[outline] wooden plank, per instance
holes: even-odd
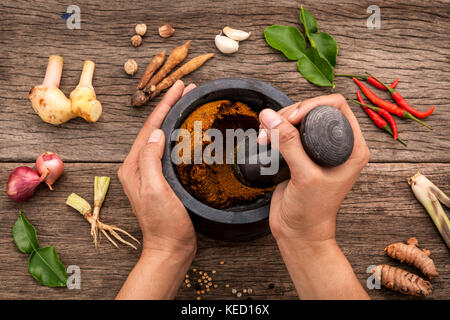
[[[100,1],[78,1],[82,17],[81,30],[69,30],[59,16],[68,7],[57,1],[35,1],[31,7],[28,1],[2,1],[0,8],[0,119],[1,161],[15,162],[32,161],[44,148],[59,153],[68,162],[122,162],[139,129],[159,99],[140,109],[130,108],[130,97],[145,66],[154,54],[163,49],[169,50],[189,39],[193,40],[189,57],[216,50],[213,39],[223,26],[229,25],[251,31],[252,37],[241,44],[239,53],[228,56],[219,54],[199,70],[185,78],[185,82],[201,84],[213,79],[239,76],[263,80],[279,88],[296,101],[336,92],[352,97],[356,90],[350,79],[336,79],[336,89],[321,89],[310,84],[297,73],[295,62],[290,62],[266,44],[263,37],[263,29],[272,24],[298,25],[299,3],[293,0],[274,1],[236,0],[222,2],[202,0],[192,1],[153,1],[150,5],[129,1],[108,1],[108,6]],[[369,1],[347,1],[336,3],[309,0],[301,2],[317,17],[321,30],[331,33],[339,43],[338,72],[362,73],[366,71],[372,72],[389,81],[401,77],[399,88],[407,100],[423,109],[435,104],[436,112],[426,121],[436,129],[432,132],[414,123],[399,120],[400,136],[409,143],[407,148],[393,141],[372,124],[358,106],[351,106],[358,117],[372,153],[372,162],[449,162],[450,133],[447,89],[450,85],[449,43],[450,9],[447,1],[433,1],[431,5],[418,0],[410,1],[385,1],[381,2],[382,27],[379,31],[366,28],[366,8],[373,3]],[[84,58],[96,61],[94,84],[98,97],[104,107],[104,114],[98,123],[88,124],[78,118],[57,128],[42,122],[32,109],[27,97],[29,89],[42,81],[49,54],[60,54],[65,58],[65,64],[61,88],[68,95],[77,83]],[[146,22],[149,30],[142,46],[136,49],[128,42],[134,31],[134,24]],[[123,63],[129,58],[135,58],[141,68],[133,79],[123,73]],[[174,36],[163,40],[157,34],[157,27],[170,22],[176,29]]]
[[[111,175],[111,185],[101,216],[104,222],[118,225],[140,239],[140,230],[116,175],[119,164],[73,164],[69,163],[62,178],[54,185],[55,191],[51,192],[44,187],[40,188],[31,200],[21,204],[15,204],[7,198],[4,192],[0,192],[0,215],[2,219],[0,226],[0,299],[107,299],[114,298],[139,256],[139,252],[122,246],[119,250],[103,239],[97,252],[92,244],[89,225],[78,213],[65,205],[65,201],[70,192],[75,192],[92,202],[93,198],[92,187],[94,175]],[[346,198],[338,215],[337,228],[337,239],[364,287],[368,276],[366,270],[369,265],[387,263],[397,266],[401,265],[384,255],[383,248],[389,243],[403,241],[412,236],[416,236],[423,246],[430,250],[440,275],[432,281],[434,289],[431,299],[447,299],[450,294],[450,256],[449,251],[424,209],[415,198],[406,182],[407,178],[419,170],[449,194],[450,184],[448,176],[449,164],[419,164],[397,163],[393,164],[371,164],[366,167],[353,189]],[[208,299],[233,299],[231,289],[253,288],[253,299],[296,299],[297,296],[273,238],[269,236],[246,243],[219,242],[199,235],[198,252],[192,266],[204,271],[218,270],[213,279],[220,287],[203,298]],[[64,264],[81,266],[82,290],[51,289],[39,285],[27,272],[27,257],[17,250],[11,236],[11,229],[20,208],[35,226],[42,246],[51,245],[55,246]],[[401,299],[406,297],[383,289],[368,291],[373,299]],[[0,167],[0,181],[6,181],[10,171],[21,163],[2,163]],[[196,295],[192,288],[181,288],[177,295],[178,299],[195,299]],[[224,287],[227,282],[231,288]],[[218,264],[223,260],[225,265]]]

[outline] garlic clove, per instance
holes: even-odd
[[[239,47],[239,46],[238,42],[232,39],[225,36],[220,35],[216,35],[215,40],[215,44],[216,46],[219,50],[220,51],[225,54],[230,54],[238,51]]]
[[[234,29],[227,26],[223,28],[223,33],[228,37],[236,41],[242,41],[247,39],[247,38],[252,34],[241,30]]]

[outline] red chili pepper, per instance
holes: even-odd
[[[378,114],[376,113],[380,111],[378,110],[382,110],[382,108],[374,107],[357,101],[353,99],[348,99],[362,106],[363,108],[376,125],[387,132],[392,136],[394,135],[393,131],[391,129],[388,125],[386,121]],[[396,141],[397,140],[405,146],[407,146],[407,144],[401,139],[397,137]]]
[[[434,130],[430,126],[425,123],[417,118],[407,111],[392,103],[384,100],[380,98],[359,80],[353,77],[353,81],[358,85],[365,96],[373,103],[377,106],[385,109],[391,113],[405,119],[411,119],[421,124],[431,130]]]
[[[418,118],[425,118],[432,114],[435,108],[434,106],[430,107],[428,111],[424,112],[417,110],[411,106],[409,104],[400,94],[397,90],[391,88],[375,77],[371,75],[368,76],[375,78],[374,79],[384,86],[386,90],[388,90],[394,100],[395,100],[399,107],[409,112],[414,116]]]
[[[354,77],[359,78],[365,80],[377,88],[382,90],[387,91],[383,84],[382,84],[372,76],[357,75],[345,74],[337,74],[334,76],[349,77]],[[393,89],[398,85],[399,79],[398,77],[389,87],[390,87]]]
[[[387,121],[392,129],[393,132],[393,136],[394,140],[397,140],[398,136],[398,132],[397,125],[394,118],[393,117],[388,111],[380,107],[378,113]],[[366,104],[361,95],[361,93],[358,89],[357,93],[357,97],[358,101],[364,104]],[[369,109],[367,110],[372,110],[370,111],[374,112],[373,110]]]
[[[382,90],[387,91],[388,89],[376,79],[374,77],[368,76],[366,80],[367,80],[367,82],[371,84],[377,88]],[[391,85],[388,86],[393,89],[397,86],[397,85],[399,81],[398,77]]]

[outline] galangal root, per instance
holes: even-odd
[[[44,80],[42,84],[31,89],[29,93],[29,98],[32,103],[33,108],[43,121],[54,125],[58,125],[66,122],[76,117],[81,117],[90,122],[96,122],[102,113],[102,108],[100,103],[96,98],[95,92],[92,86],[92,80],[95,64],[91,61],[85,61],[79,84],[76,89],[72,92],[69,100],[59,88],[63,66],[63,58],[53,54],[49,59]]]
[[[422,250],[418,248],[418,242],[416,238],[410,238],[407,242],[407,244],[401,243],[401,242],[388,245],[384,250],[388,256],[394,259],[398,260],[402,263],[406,263],[418,269],[427,277],[431,280],[439,275],[437,271],[433,261],[429,256],[430,252],[426,249]]]
[[[191,41],[190,39],[185,44],[174,49],[169,56],[164,64],[165,52],[163,51],[153,58],[149,65],[147,67],[137,87],[138,90],[132,95],[131,102],[133,106],[143,106],[150,100],[159,95],[161,91],[171,86],[175,82],[183,77],[199,68],[208,60],[215,55],[212,53],[196,57],[185,64],[168,76],[166,75],[170,72],[186,58]],[[162,68],[153,76],[153,73],[160,67]]]
[[[427,296],[432,293],[432,286],[430,282],[414,274],[410,273],[405,270],[387,265],[378,265],[375,273],[382,286],[407,295],[416,296]]]

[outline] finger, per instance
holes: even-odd
[[[155,108],[139,132],[127,158],[125,161],[137,161],[141,148],[146,144],[149,136],[152,131],[157,128],[160,128],[166,116],[170,109],[180,98],[182,94],[184,89],[184,85],[182,81],[178,80],[167,92],[164,96],[159,104]]]
[[[292,111],[296,109],[299,103],[296,103],[289,106],[283,108],[277,111],[280,115],[286,119],[288,119],[288,117],[292,112]],[[261,130],[258,136],[258,143],[261,144],[265,144],[270,143],[270,138],[264,130]],[[263,129],[261,124],[259,127],[259,129]]]
[[[141,150],[139,158],[139,169],[141,177],[141,190],[149,191],[156,190],[161,191],[167,183],[162,172],[162,165],[161,160],[163,155],[165,138],[163,131],[159,129],[156,129],[152,131],[146,144]]]
[[[182,96],[183,96],[189,92],[197,87],[194,83],[189,84],[187,87],[186,86],[182,94]]]
[[[264,109],[259,115],[263,127],[268,130],[268,135],[272,137],[272,147],[279,150],[289,167],[291,172],[291,177],[297,177],[308,173],[316,166],[313,162],[307,155],[302,146],[300,138],[299,131],[294,126],[272,109]],[[275,139],[275,134],[278,133],[278,139]]]

